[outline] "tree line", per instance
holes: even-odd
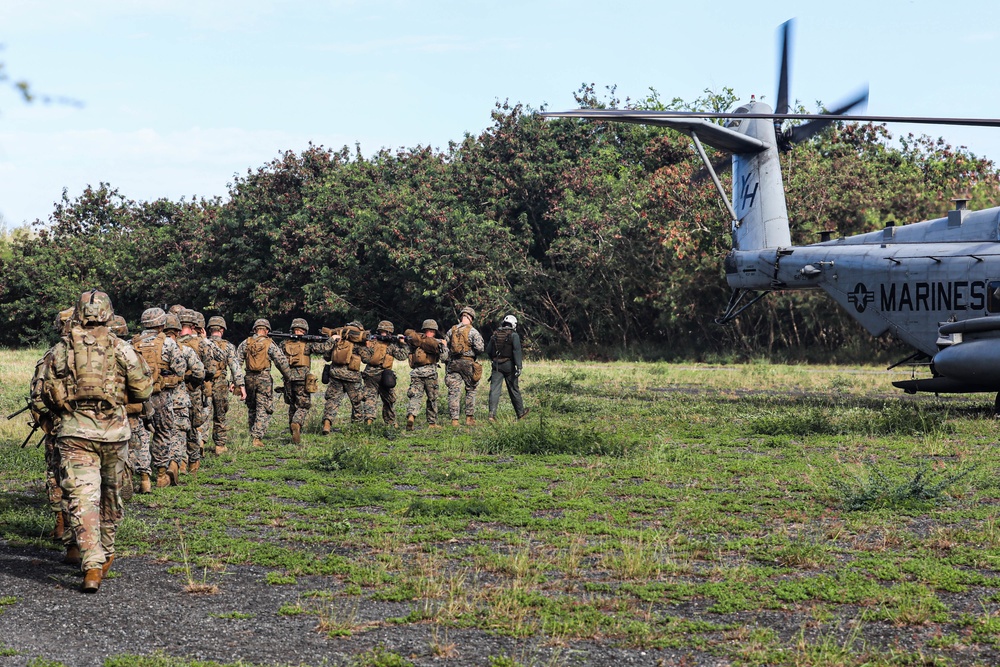
[[[0,241],[0,345],[19,346],[50,341],[53,315],[84,289],[98,285],[112,296],[118,313],[134,324],[147,306],[177,303],[226,316],[234,338],[244,333],[255,318],[267,315],[277,329],[301,315],[316,326],[360,319],[365,325],[385,318],[409,327],[429,316],[450,322],[464,304],[478,309],[486,332],[501,315],[513,312],[523,322],[527,342],[546,353],[609,357],[637,353],[676,358],[704,358],[713,354],[807,353],[832,360],[891,346],[889,338],[873,343],[865,332],[821,293],[791,292],[770,295],[728,326],[714,324],[729,298],[721,261],[730,246],[727,215],[710,181],[692,182],[701,165],[685,136],[661,128],[540,118],[521,104],[497,103],[489,128],[440,150],[424,147],[381,151],[370,157],[347,147],[337,150],[311,145],[233,179],[226,198],[132,201],[108,183],[86,189],[74,199],[65,194],[48,219]],[[827,228],[843,236],[945,215],[953,196],[970,195],[975,209],[997,204],[999,176],[993,162],[934,138],[907,136],[896,143],[885,125],[838,123],[781,157],[794,243],[811,243]],[[600,98],[591,85],[576,93],[580,106],[702,110],[728,107],[736,98],[729,89],[696,100],[663,102],[653,90],[646,100],[620,102],[612,89]]]

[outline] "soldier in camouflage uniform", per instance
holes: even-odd
[[[171,443],[178,439],[176,416],[173,408],[177,400],[178,387],[182,384],[187,368],[184,356],[175,341],[164,333],[167,316],[161,308],[150,308],[143,312],[141,319],[143,331],[132,339],[132,348],[146,360],[153,374],[153,394],[149,400],[152,411],[152,437],[149,451],[151,466],[157,471],[156,486],[161,488],[176,483],[179,472],[179,462],[172,460],[170,455]],[[136,456],[137,463],[144,458],[144,453],[138,452]]]
[[[152,393],[152,378],[144,372],[138,355],[127,345],[108,331],[107,326],[113,315],[111,300],[105,293],[94,290],[81,294],[75,317],[78,321],[56,346],[41,372],[41,401],[60,418],[54,432],[58,442],[63,475],[62,488],[69,497],[70,524],[80,549],[84,574],[83,592],[96,593],[114,558],[116,529],[124,514],[117,486],[125,463],[130,432],[124,405],[147,400]]]
[[[55,432],[57,425],[58,415],[51,411],[40,398],[42,394],[42,371],[51,360],[56,346],[52,346],[37,363],[30,387],[30,393],[34,400],[31,407],[31,414],[34,421],[44,432],[43,442],[45,447],[46,475],[46,491],[50,510],[54,513],[55,525],[52,536],[55,540],[60,541],[67,550],[64,563],[80,565],[80,554],[74,540],[72,531],[68,529],[68,498],[64,496],[61,486],[61,464]],[[58,312],[54,324],[54,331],[61,337],[70,331],[72,317],[76,309],[72,307]]]
[[[174,416],[175,430],[170,444],[169,457],[172,468],[175,464],[178,472],[187,471],[188,443],[191,438],[192,424],[192,402],[190,392],[191,388],[199,386],[203,383],[205,375],[204,365],[196,351],[188,345],[183,345],[178,342],[182,326],[177,315],[167,314],[164,332],[178,343],[178,348],[185,363],[184,381],[178,385],[174,395]],[[177,485],[177,478],[171,478],[171,484]]]
[[[191,403],[190,410],[190,425],[186,435],[186,446],[187,466],[180,465],[181,472],[196,473],[200,466],[202,451],[201,427],[210,419],[209,407],[212,388],[212,382],[217,370],[215,355],[217,349],[196,331],[201,313],[186,308],[180,315],[181,332],[176,341],[180,346],[189,348],[194,351],[203,367],[202,377],[200,383],[195,373],[186,385]]]
[[[364,329],[360,322],[354,321],[343,327],[323,330],[330,338],[332,345],[326,357],[330,364],[328,368],[328,385],[326,390],[322,430],[323,435],[329,434],[336,419],[336,413],[345,394],[351,402],[351,421],[356,423],[364,421],[364,395],[361,374],[361,364],[367,362],[371,354],[371,349],[366,345]]]
[[[411,369],[410,386],[407,393],[408,399],[406,429],[412,431],[414,428],[415,418],[420,409],[421,400],[426,393],[426,415],[428,428],[441,428],[437,423],[438,375],[438,363],[448,361],[447,342],[436,338],[439,329],[436,321],[428,318],[422,324],[420,333],[408,329],[404,334],[410,348],[409,361]]]
[[[128,458],[120,485],[120,495],[124,501],[130,500],[135,489],[134,484],[138,479],[139,493],[149,493],[151,489],[151,470],[149,456],[150,436],[142,420],[151,418],[151,408],[149,400],[139,403],[130,403],[125,406],[131,432],[128,447]],[[111,332],[131,347],[127,324],[123,317],[115,314],[110,327]],[[146,373],[151,374],[151,369],[140,355],[140,360]]]
[[[306,423],[311,403],[311,394],[318,391],[317,377],[311,373],[311,355],[326,355],[334,345],[332,341],[323,342],[286,339],[281,341],[281,348],[287,358],[291,372],[285,383],[284,392],[284,400],[289,406],[289,428],[293,443],[297,444],[301,443],[301,433]],[[299,336],[307,335],[309,330],[308,322],[303,318],[294,318],[291,324],[291,334]]]
[[[271,374],[271,363],[277,366],[286,383],[291,373],[287,359],[281,350],[268,335],[271,329],[267,319],[257,319],[253,326],[253,334],[237,347],[236,357],[244,363],[246,369],[245,380],[249,433],[254,447],[264,447],[263,438],[267,431],[274,408],[273,401],[273,382]]]
[[[376,415],[376,407],[380,399],[382,404],[382,418],[386,424],[393,427],[397,426],[395,408],[396,396],[395,392],[396,376],[392,369],[394,360],[407,360],[408,348],[402,335],[394,336],[394,325],[388,321],[381,321],[378,325],[371,346],[371,355],[363,372],[365,422],[369,424],[374,422]]]
[[[458,426],[461,413],[461,391],[465,387],[465,423],[470,426],[475,424],[474,416],[478,383],[482,374],[482,367],[476,360],[477,355],[484,352],[485,343],[479,331],[473,327],[475,312],[471,307],[465,307],[460,312],[460,322],[449,329],[445,336],[448,346],[449,360],[446,366],[445,384],[448,390],[448,404],[452,426]]]
[[[202,443],[202,452],[210,439],[214,421],[214,399],[216,383],[221,380],[225,372],[225,359],[222,351],[215,341],[208,337],[205,326],[205,317],[201,312],[194,311],[196,321],[194,327],[195,332],[206,342],[211,356],[214,372],[210,377],[206,370],[206,387],[205,391],[206,401],[206,420],[198,429],[200,442]],[[211,392],[206,388],[210,382]]]
[[[242,365],[236,355],[236,346],[223,338],[227,325],[223,316],[214,316],[208,319],[209,338],[221,352],[221,360],[213,388],[212,400],[213,406],[213,430],[212,437],[215,453],[220,454],[227,451],[229,427],[228,422],[229,399],[230,393],[240,396],[241,400],[246,400],[245,378]]]

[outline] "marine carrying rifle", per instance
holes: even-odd
[[[367,335],[367,340],[372,341],[377,341],[387,343],[404,343],[406,339],[402,334],[380,334],[376,333]]]
[[[267,335],[274,339],[286,339],[295,341],[320,342],[325,342],[329,339],[327,336],[304,334],[300,334],[277,332],[271,332]]]

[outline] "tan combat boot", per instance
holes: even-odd
[[[228,451],[228,446],[224,445],[217,444],[215,448],[215,452],[217,455],[220,454],[224,453]]]
[[[369,418],[365,420],[365,424],[370,426],[374,424],[374,419],[370,418]]]
[[[102,569],[100,568],[93,568],[86,571],[83,583],[80,590],[85,593],[95,593],[99,590],[103,576]]]
[[[414,425],[415,419],[414,415],[408,415],[406,419],[406,427],[405,427],[407,431],[414,431]]]
[[[81,553],[78,544],[71,544],[67,549],[63,559],[63,563],[71,565],[80,565],[82,561]]]
[[[65,531],[65,519],[64,515],[61,511],[56,513],[55,518],[55,526],[50,536],[55,540],[61,540]]]
[[[179,465],[179,473],[182,474],[186,474],[188,471],[188,464],[187,460],[182,460]]]
[[[166,468],[161,467],[157,469],[157,474],[156,487],[159,488],[170,486],[171,481]]]
[[[110,555],[104,563],[101,568],[102,578],[107,575],[108,571],[110,570],[111,566],[115,559],[115,555]]]
[[[468,426],[475,426],[476,424],[476,420],[471,416],[466,416],[465,425]]]
[[[433,423],[435,424],[428,424],[428,429],[431,429],[438,430],[442,428],[439,424]]]
[[[265,446],[264,445],[263,441],[259,438],[254,438],[252,441],[252,446],[256,448],[262,448]]]
[[[301,440],[301,425],[297,423],[290,424],[290,430],[293,444],[300,444]]]
[[[139,492],[145,494],[151,492],[151,482],[150,475],[146,473],[142,473],[140,481],[140,488]]]
[[[166,469],[166,473],[169,479],[170,486],[174,486],[178,485],[179,475],[179,467],[176,461],[171,461]]]
[[[461,424],[460,423],[458,419],[452,419],[451,422],[451,426],[453,427],[457,427]]]
[[[194,476],[200,467],[200,459],[190,464],[188,470],[191,475]]]
[[[332,427],[332,422],[328,419],[324,419],[322,426],[322,435],[329,435],[331,431]]]

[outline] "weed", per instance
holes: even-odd
[[[616,432],[591,428],[585,429],[572,426],[563,426],[546,421],[541,414],[539,418],[526,423],[520,422],[492,429],[477,445],[477,451],[486,454],[509,454],[544,455],[561,454],[592,456],[624,456],[640,449],[639,443]]]
[[[832,480],[832,484],[841,494],[841,505],[849,511],[882,509],[925,508],[939,503],[946,489],[969,475],[975,468],[971,467],[935,480],[928,477],[928,467],[920,468],[911,479],[895,480],[891,479],[873,462],[869,461],[866,466],[868,470],[867,476],[856,475],[854,486],[838,479]]]
[[[197,594],[216,594],[220,591],[218,585],[207,583],[207,566],[204,570],[201,581],[197,581],[192,575],[188,548],[181,525],[180,519],[176,519],[175,524],[179,540],[179,547],[182,555],[184,571],[187,583],[184,587],[185,592]]]
[[[406,509],[406,514],[410,516],[468,516],[477,517],[488,516],[496,512],[496,504],[483,498],[461,499],[435,499],[415,498]]]
[[[210,614],[211,617],[223,619],[246,620],[254,618],[255,614],[236,611],[232,611],[230,612],[216,613]]]
[[[354,667],[408,667],[413,664],[400,655],[388,650],[382,644],[363,653],[356,655],[350,664]]]
[[[266,573],[266,583],[269,585],[293,585],[298,582],[294,576],[273,571],[271,571]]]
[[[397,471],[400,467],[398,462],[395,458],[378,454],[373,447],[365,445],[356,446],[345,443],[340,443],[335,445],[311,464],[314,469],[325,472],[345,471],[365,475],[385,474]]]

